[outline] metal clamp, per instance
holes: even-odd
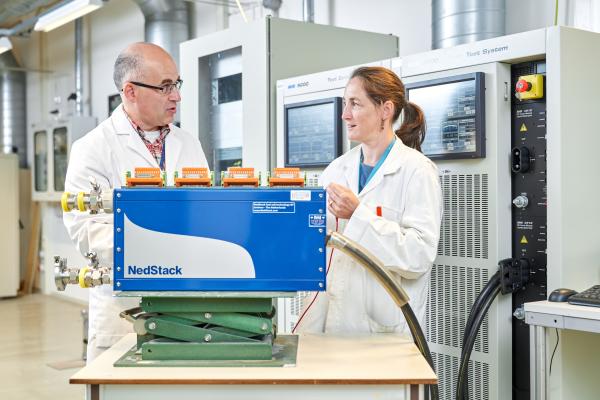
[[[122,311],[118,316],[132,323],[135,332],[139,335],[146,335],[148,332],[145,325],[145,321],[149,318],[153,317],[157,315],[156,313],[145,313],[141,307],[137,307]]]
[[[82,212],[89,211],[90,214],[96,214],[102,211],[106,213],[113,213],[113,191],[109,190],[103,192],[95,177],[90,176],[89,179],[91,187],[91,191],[89,193],[83,192],[76,193],[64,192],[61,198],[61,205],[64,212],[69,212],[77,209],[78,211]]]
[[[89,265],[83,268],[70,268],[67,264],[67,259],[59,256],[54,256],[54,266],[55,284],[58,291],[64,291],[69,284],[77,284],[83,288],[89,288],[112,283],[112,269],[108,267],[100,267],[96,252],[89,252],[85,255],[90,261]]]

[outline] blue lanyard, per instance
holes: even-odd
[[[382,165],[389,154],[395,143],[395,136],[394,138],[388,146],[385,151],[382,155],[377,163],[366,180],[364,185],[363,188],[367,186],[369,182],[376,173],[381,166]],[[361,150],[359,165],[359,183],[360,181],[360,164],[363,162],[364,156],[363,157],[362,147]]]
[[[161,171],[165,171],[165,156],[166,140],[166,136],[163,141],[163,144],[161,154],[161,158],[160,162],[159,167]]]

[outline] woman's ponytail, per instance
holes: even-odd
[[[421,152],[421,145],[425,139],[426,127],[424,114],[421,108],[415,104],[407,101],[403,108],[404,115],[403,115],[401,127],[395,131],[396,136],[407,146],[415,149]]]

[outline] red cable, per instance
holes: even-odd
[[[316,292],[315,296],[314,297],[308,306],[304,311],[300,317],[292,330],[292,334],[295,333],[295,332],[303,318],[316,300],[318,296],[321,292]],[[330,257],[326,271],[326,277],[331,267],[331,265],[332,257],[335,249],[332,248],[332,250],[330,254]],[[339,231],[338,230],[338,219],[336,216],[336,227],[335,232]]]

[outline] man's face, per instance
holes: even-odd
[[[177,109],[177,104],[181,99],[179,90],[174,87],[170,94],[165,94],[157,89],[144,87],[133,85],[133,90],[135,90],[135,101],[134,106],[136,110],[134,117],[144,130],[150,131],[173,122]],[[160,53],[146,56],[144,62],[143,78],[140,82],[148,85],[157,86],[162,86],[174,83],[179,79],[177,67],[170,56]]]

